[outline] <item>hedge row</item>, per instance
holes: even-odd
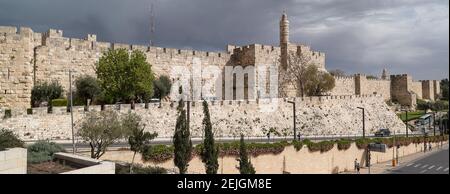
[[[272,154],[277,155],[284,151],[284,147],[292,145],[297,152],[302,149],[305,144],[310,152],[315,152],[319,151],[322,153],[331,150],[336,143],[338,150],[346,150],[351,147],[351,143],[355,142],[358,149],[366,149],[369,143],[384,143],[390,148],[394,145],[393,138],[377,138],[371,139],[367,138],[365,139],[358,139],[355,141],[345,139],[330,141],[313,142],[309,140],[287,142],[285,141],[273,143],[250,143],[246,144],[248,153],[255,157],[264,154]],[[143,161],[164,162],[173,158],[174,149],[172,145],[157,145],[149,147],[144,153],[143,156]],[[215,145],[219,147],[219,156],[239,156],[239,142],[235,142],[227,143],[219,143]],[[397,143],[401,146],[406,146],[412,143],[423,143],[423,137],[396,137]],[[448,140],[448,136],[430,136],[425,139],[426,142],[435,142],[446,141]],[[203,144],[197,144],[193,150],[193,156],[201,154]]]

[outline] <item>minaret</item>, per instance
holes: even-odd
[[[281,61],[281,65],[285,70],[287,67],[288,53],[289,35],[289,24],[288,17],[285,10],[283,13],[280,22],[280,41],[281,57],[280,55]]]
[[[388,80],[389,78],[389,76],[386,68],[384,68],[382,72],[382,74],[381,78],[384,80]]]
[[[283,44],[288,44],[289,42],[289,22],[287,17],[288,17],[285,11],[284,11],[281,18],[280,23],[280,46],[283,46]]]

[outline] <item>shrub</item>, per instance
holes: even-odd
[[[62,96],[63,91],[63,87],[57,82],[53,82],[49,84],[46,82],[34,86],[31,92],[31,104],[34,108],[35,107],[39,106],[42,102],[46,101],[48,102],[54,99],[61,98]]]
[[[27,148],[28,152],[28,162],[31,163],[39,163],[52,160],[53,158],[53,154],[59,152],[65,152],[64,148],[60,145],[57,144],[53,142],[45,141],[37,141],[37,142],[33,144]]]
[[[322,141],[317,143],[313,142],[312,142],[308,140],[307,143],[305,143],[308,147],[309,151],[314,152],[318,151],[322,152],[326,152],[330,150],[334,147],[334,142],[332,141]]]
[[[417,109],[420,110],[426,110],[431,109],[432,105],[431,103],[424,100],[418,99],[417,100]]]
[[[351,146],[351,141],[349,140],[342,139],[337,141],[336,141],[338,146],[338,150],[346,150],[350,148]]]
[[[173,146],[159,145],[155,145],[153,146],[147,146],[144,150],[142,154],[142,159],[145,161],[151,161],[159,163],[160,162],[164,162],[172,158],[173,158],[174,148]]]
[[[32,115],[33,113],[33,109],[31,108],[27,108],[27,113],[28,115]]]
[[[87,99],[91,99],[91,102],[95,100],[93,99],[100,94],[101,90],[99,85],[97,79],[91,76],[87,75],[80,77],[76,80],[75,87],[76,85],[76,90],[75,95],[77,100],[78,98],[82,103],[84,106],[87,102]]]
[[[439,100],[435,102],[432,105],[432,109],[435,111],[448,110],[449,108],[449,102],[444,100]]]
[[[162,99],[170,93],[171,88],[172,84],[170,78],[164,75],[163,75],[158,78],[159,79],[154,80],[153,85],[154,83],[154,97],[157,98]]]
[[[140,164],[134,164],[133,167],[133,174],[167,174],[167,169],[161,167],[143,166]],[[123,165],[121,164],[116,164],[116,174],[130,174],[130,164]]]
[[[11,118],[12,115],[11,110],[12,109],[6,109],[5,112],[4,118]]]
[[[68,100],[66,99],[55,99],[51,101],[52,106],[56,107],[60,107],[67,106],[68,104]]]
[[[292,142],[292,143],[296,151],[302,150],[300,149],[303,147],[303,143],[304,142],[295,140],[293,141]]]
[[[2,129],[0,131],[0,151],[2,151],[6,149],[6,148],[23,147],[24,147],[24,143],[23,141],[19,139],[19,137],[10,130]]]
[[[355,143],[356,143],[357,147],[360,149],[366,149],[371,140],[369,139],[364,139],[360,138],[362,139],[357,139]]]

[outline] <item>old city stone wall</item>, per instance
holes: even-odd
[[[418,99],[422,99],[423,97],[423,93],[424,91],[422,89],[422,82],[418,81],[412,81],[411,90],[412,91],[416,94]]]
[[[144,52],[156,75],[169,75],[174,81],[189,73],[197,86],[202,86],[206,83],[213,83],[212,86],[224,83],[217,77],[205,75],[204,69],[209,66],[216,67],[223,73],[224,66],[254,66],[276,64],[283,60],[283,53],[281,47],[254,44],[240,47],[228,45],[225,52],[207,52],[192,50],[185,50],[102,42],[98,42],[96,35],[88,34],[85,39],[69,38],[63,36],[63,31],[51,29],[44,33],[37,33],[28,28],[0,27],[0,108],[25,110],[30,107],[31,89],[36,83],[55,80],[61,83],[67,92],[69,85],[69,70],[73,69],[73,75],[75,79],[83,74],[95,76],[94,66],[105,50],[110,49],[124,48],[128,50],[140,50]],[[336,79],[336,88],[328,95],[351,95],[382,94],[384,99],[397,99],[403,105],[414,105],[410,92],[416,93],[418,98],[433,99],[440,94],[438,81],[430,81],[414,82],[410,81],[404,82],[384,80],[372,80],[360,75],[353,78],[354,84],[350,79]],[[309,46],[286,43],[285,46],[287,53],[292,52],[311,56],[312,62],[325,71],[325,54],[311,50]],[[258,92],[260,87],[256,81],[254,93],[245,95],[250,99],[254,99],[259,96]],[[286,86],[287,96],[292,97],[296,92]],[[195,59],[200,62],[200,68],[193,67]],[[248,86],[239,86],[235,85],[233,89],[241,89]],[[171,73],[176,67],[180,67],[176,73]],[[270,82],[271,77],[267,77],[266,84]],[[176,91],[178,86],[174,84]],[[255,72],[256,76],[260,72]]]
[[[15,27],[0,27],[0,98],[0,105],[8,104],[13,102],[17,105],[29,105],[31,94],[33,75],[33,50],[35,45],[40,43],[37,39],[35,43],[35,37],[30,28],[22,28],[18,31]]]
[[[329,92],[333,95],[355,95],[356,93],[355,88],[356,88],[355,84],[355,80],[354,76],[348,77],[336,77],[335,75],[335,87]]]
[[[385,100],[390,99],[391,97],[391,83],[389,80],[375,79],[368,79],[366,75],[357,74],[359,75],[355,75],[355,85],[356,89],[355,90],[357,95],[358,95],[378,94],[382,95]]]
[[[361,111],[355,107],[359,106],[366,108],[366,127],[367,133],[372,133],[381,128],[387,128],[401,132],[405,129],[404,124],[388,107],[380,95],[368,95],[366,96],[339,96],[296,98],[297,127],[301,134],[306,135],[349,135],[362,134],[362,118]],[[286,99],[273,99],[269,101],[256,100],[244,101],[214,101],[208,102],[215,135],[225,137],[237,137],[242,133],[248,136],[264,136],[269,129],[273,128],[281,134],[286,130],[290,136],[292,132],[292,105],[286,102]],[[33,115],[27,115],[25,111],[19,112],[13,112],[12,118],[1,119],[0,128],[12,129],[16,133],[24,140],[51,139],[67,139],[71,137],[70,113],[66,113],[66,107],[54,107],[54,111],[51,115],[46,112],[46,108],[33,108]],[[175,123],[177,116],[176,103],[162,103],[160,107],[158,103],[152,103],[149,109],[145,109],[143,104],[137,104],[136,109],[130,110],[130,105],[121,105],[120,113],[134,112],[140,115],[147,126],[146,130],[157,132],[160,137],[171,137],[175,128]],[[191,134],[196,137],[202,137],[202,126],[203,112],[201,102],[193,102],[191,109]],[[77,128],[86,114],[83,107],[74,107],[74,122]],[[91,106],[91,111],[100,111],[100,106]],[[114,105],[109,105],[105,109],[116,109]]]
[[[422,85],[423,97],[424,99],[433,100],[435,99],[435,95],[434,90],[435,88],[433,80],[422,80]]]

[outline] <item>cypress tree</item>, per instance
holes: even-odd
[[[204,118],[202,123],[204,127],[204,146],[202,150],[202,162],[205,163],[206,173],[209,174],[217,174],[218,166],[219,168],[218,159],[218,147],[215,146],[214,139],[214,135],[212,131],[212,126],[210,118],[210,115],[208,107],[208,103],[205,101],[203,101],[203,106]]]
[[[192,143],[190,137],[190,133],[187,127],[188,125],[186,115],[186,111],[184,108],[184,102],[181,97],[178,107],[177,107],[179,115],[177,119],[176,124],[175,133],[173,138],[174,148],[174,164],[178,167],[180,174],[185,174],[188,167],[188,163],[191,158],[192,147]],[[182,88],[180,87],[179,91],[182,95]]]
[[[240,161],[239,162],[239,166],[238,168],[240,172],[240,174],[255,174],[255,170],[253,166],[249,160],[247,152],[243,134],[241,134],[240,145],[240,158],[236,160]]]

